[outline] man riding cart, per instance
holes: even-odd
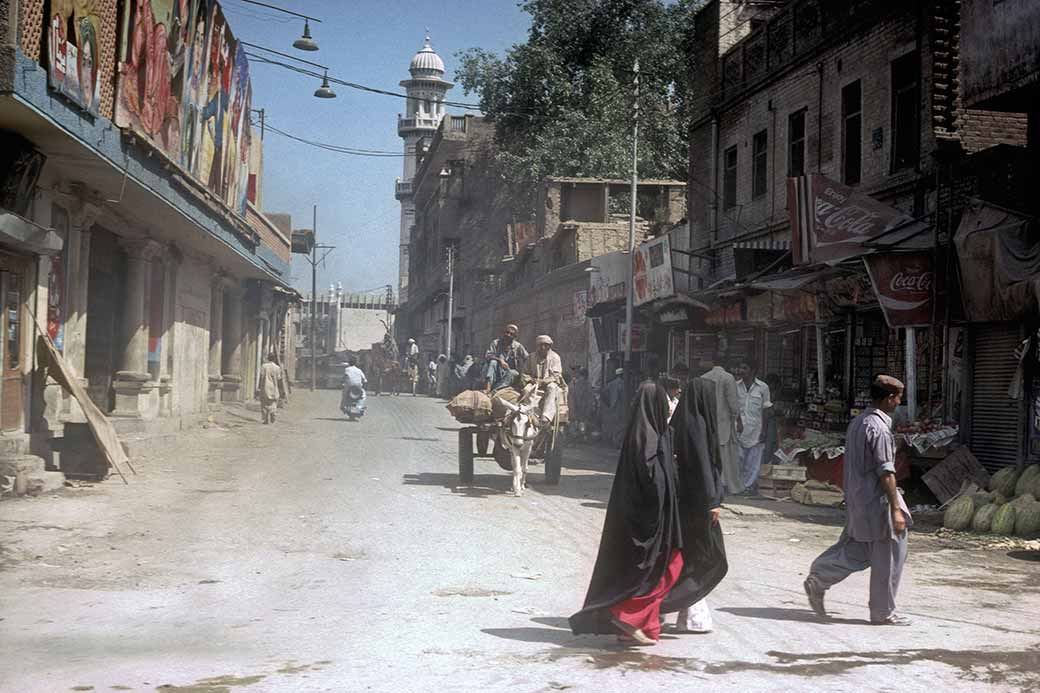
[[[549,335],[539,335],[535,341],[536,347],[535,352],[529,355],[524,366],[523,375],[527,376],[526,381],[537,385],[540,398],[539,405],[539,426],[545,426],[554,421],[561,401],[566,402],[566,397],[561,398],[561,394],[566,386],[563,377],[562,359],[552,348],[553,340]]]

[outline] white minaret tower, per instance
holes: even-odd
[[[423,46],[411,61],[409,70],[411,78],[400,82],[408,97],[406,114],[398,116],[398,134],[404,141],[404,151],[403,176],[396,181],[395,196],[401,203],[399,267],[399,300],[400,304],[406,303],[409,272],[408,248],[411,228],[415,221],[412,183],[417,167],[417,156],[432,138],[444,114],[444,96],[455,85],[443,79],[445,71],[443,60],[434,52],[427,32]]]

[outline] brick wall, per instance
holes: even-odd
[[[917,16],[912,6],[889,12],[846,41],[814,55],[737,101],[720,107],[719,115],[716,183],[718,208],[718,243],[726,243],[736,238],[764,235],[770,230],[778,237],[787,238],[788,116],[805,109],[805,172],[817,172],[840,181],[843,177],[842,126],[842,87],[860,80],[862,96],[861,180],[857,188],[911,213],[927,201],[915,183],[928,179],[935,143],[927,107],[930,101],[931,56],[926,43],[921,47],[919,172],[911,168],[893,171],[892,146],[891,61],[917,49]],[[694,248],[712,244],[711,209],[714,194],[712,188],[712,122],[703,118],[691,131],[689,214]],[[764,194],[752,196],[754,134],[767,132],[767,185]],[[736,206],[723,210],[724,154],[733,146],[737,153]],[[718,278],[732,272],[732,253],[724,253],[713,275]],[[712,31],[705,29],[702,40],[712,41]],[[706,271],[706,263],[695,263],[695,270]]]
[[[969,154],[1001,144],[1006,144],[1025,147],[1027,138],[1028,114],[978,110],[974,109],[963,109],[957,115],[957,128],[962,145]]]

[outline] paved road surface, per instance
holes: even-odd
[[[337,417],[337,392],[299,393],[276,426],[258,426],[255,414],[226,412],[215,426],[185,434],[137,460],[140,473],[128,487],[114,481],[44,497],[0,502],[0,689],[15,692],[85,690],[295,691],[658,690],[709,686],[714,690],[1012,690],[1040,687],[1040,564],[920,535],[912,537],[909,575],[900,601],[917,622],[913,628],[878,628],[866,624],[866,576],[856,576],[831,592],[829,604],[840,618],[823,624],[810,617],[800,586],[809,561],[839,533],[833,523],[779,516],[738,505],[724,516],[732,572],[712,598],[717,630],[711,635],[669,637],[654,649],[624,650],[605,638],[573,637],[564,619],[581,605],[597,546],[614,455],[587,448],[572,456],[559,488],[536,485],[522,500],[507,496],[509,478],[491,462],[478,460],[475,486],[456,489],[456,425],[439,402],[423,398],[370,398],[370,415],[358,425]]]

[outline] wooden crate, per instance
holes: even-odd
[[[758,488],[760,495],[767,497],[780,499],[790,497],[791,490],[798,482],[792,479],[780,479],[764,478],[760,477],[758,481]]]
[[[807,468],[799,465],[762,465],[759,476],[761,478],[777,480],[781,480],[806,481]]]

